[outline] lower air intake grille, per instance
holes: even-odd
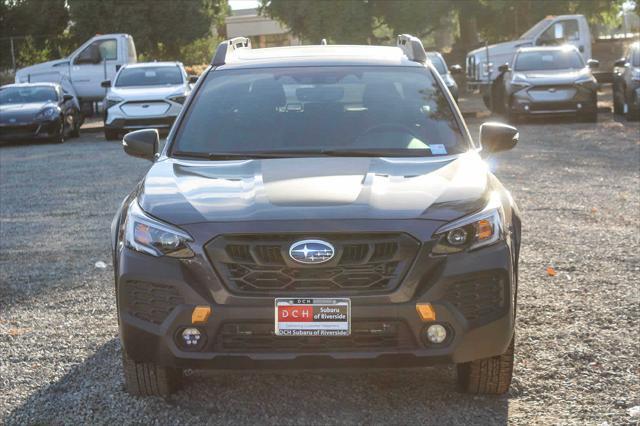
[[[467,320],[471,322],[496,315],[503,312],[505,305],[505,280],[498,275],[491,275],[455,282],[449,285],[445,295],[445,299],[459,310]]]
[[[183,303],[183,299],[175,287],[168,285],[137,281],[130,281],[125,283],[126,289],[127,311],[132,315],[140,319],[157,324],[161,324],[176,306]]]
[[[273,322],[237,322],[224,324],[218,332],[216,340],[216,351],[223,352],[317,352],[400,349],[415,349],[415,340],[408,326],[403,321],[353,321],[351,336],[331,337],[307,336],[275,336]]]

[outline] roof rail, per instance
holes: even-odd
[[[236,37],[231,39],[221,42],[217,48],[211,63],[212,66],[218,66],[223,65],[226,63],[228,55],[240,48],[246,48],[251,49],[251,42],[249,38],[245,37]]]
[[[421,40],[414,36],[407,34],[403,34],[397,36],[397,46],[402,49],[405,54],[409,60],[421,63],[425,63],[427,59],[427,56]]]

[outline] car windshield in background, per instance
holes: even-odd
[[[444,61],[439,57],[441,56],[431,54],[427,54],[428,58],[441,76],[447,74],[447,70]]]
[[[46,87],[9,87],[0,89],[0,104],[13,104],[34,103],[38,103],[50,101],[56,102],[58,98],[56,91],[53,87]]]
[[[584,68],[585,64],[580,54],[574,50],[545,50],[547,51],[522,52],[518,54],[514,68],[515,71],[535,71],[550,70],[579,69]]]
[[[236,156],[260,153],[307,153],[323,155],[348,155],[349,151],[355,156],[408,156],[443,155],[467,151],[469,147],[448,102],[429,71],[423,68],[354,66],[350,67],[305,67],[231,70],[209,73],[182,123],[172,146],[172,154],[179,156],[203,156],[229,153]]]
[[[183,83],[183,77],[180,68],[175,66],[141,67],[125,68],[118,76],[115,86],[120,87],[151,86],[178,85]]]

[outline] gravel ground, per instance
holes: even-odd
[[[453,368],[341,371],[253,372],[194,372],[183,391],[169,398],[134,399],[123,392],[108,238],[109,225],[117,205],[144,173],[148,163],[125,156],[118,144],[105,142],[95,133],[64,144],[0,147],[0,424],[148,423],[291,424],[383,423],[398,424],[547,424],[636,424],[640,417],[631,417],[628,409],[640,405],[639,295],[640,247],[640,126],[614,120],[610,114],[601,114],[598,125],[563,121],[520,124],[521,142],[515,150],[495,157],[491,164],[518,201],[524,217],[517,335],[515,380],[510,393],[502,397],[475,397],[456,393]],[[473,134],[477,134],[479,119],[469,121]],[[105,261],[107,269],[95,268],[96,261]],[[552,267],[556,275],[550,276],[546,268]]]

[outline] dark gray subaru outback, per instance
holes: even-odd
[[[421,366],[436,363],[457,363],[459,385],[466,392],[500,394],[508,390],[512,376],[520,226],[519,213],[510,195],[488,169],[483,157],[515,146],[518,136],[515,128],[493,122],[482,125],[479,143],[474,143],[451,96],[436,70],[429,64],[419,39],[400,35],[397,47],[323,45],[252,50],[247,39],[237,38],[220,44],[211,65],[200,78],[161,151],[156,130],[142,130],[127,134],[123,142],[126,153],[153,161],[149,172],[124,201],[113,222],[112,235],[117,300],[126,388],[135,395],[167,395],[178,387],[182,369],[208,368]]]

